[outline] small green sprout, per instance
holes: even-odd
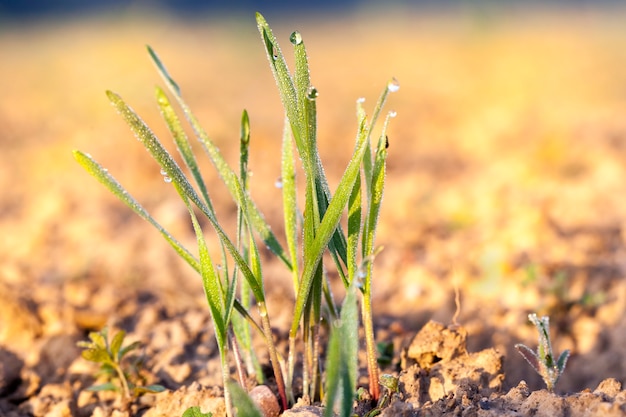
[[[569,350],[564,350],[555,362],[550,339],[549,328],[549,316],[544,316],[539,319],[535,313],[529,315],[529,320],[536,326],[539,333],[539,344],[536,352],[522,344],[516,344],[515,347],[524,358],[536,371],[543,379],[546,384],[548,390],[552,392],[557,382],[565,369],[566,363],[570,353]]]
[[[200,407],[198,406],[192,406],[194,407],[189,407],[182,415],[182,417],[211,417],[214,415],[210,412],[206,413],[202,413]]]
[[[381,414],[382,410],[388,406],[393,398],[399,391],[399,380],[396,376],[389,374],[381,374],[379,378],[379,385],[383,387],[384,391],[377,404],[377,406],[367,413],[365,417],[373,417],[377,416]]]
[[[134,382],[143,382],[140,374],[141,360],[132,361],[124,360],[128,353],[140,347],[140,342],[135,342],[123,347],[125,333],[122,329],[114,335],[109,343],[108,330],[105,326],[100,332],[92,332],[88,335],[91,341],[80,341],[76,344],[83,349],[81,355],[84,359],[101,364],[99,374],[106,377],[107,382],[89,387],[88,391],[110,391],[121,392],[126,400],[147,393],[156,393],[164,391],[165,387],[158,385],[141,385]]]

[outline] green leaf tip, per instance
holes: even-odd
[[[147,50],[153,62],[156,66],[160,74],[168,84],[170,84],[177,94],[180,95],[181,93],[180,88],[178,85],[169,74],[165,66],[156,53],[149,45],[146,45]]]

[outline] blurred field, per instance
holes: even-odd
[[[336,184],[353,144],[355,129],[354,101],[363,95],[370,109],[391,75],[401,82],[401,90],[391,97],[389,107],[399,113],[391,125],[388,184],[377,242],[386,248],[377,259],[376,311],[421,322],[431,317],[448,323],[454,311],[453,288],[456,279],[462,290],[463,307],[460,321],[487,339],[475,342],[509,349],[511,340],[534,340],[532,329],[522,326],[529,311],[562,314],[562,347],[575,348],[581,356],[597,349],[597,335],[608,327],[625,325],[626,122],[626,11],[517,10],[498,13],[421,13],[398,10],[361,12],[343,16],[318,16],[316,20],[268,18],[289,56],[288,36],[294,28],[300,30],[308,47],[313,81],[318,90],[319,142],[332,187]],[[126,285],[144,285],[175,298],[185,294],[199,301],[200,282],[180,263],[150,227],[137,219],[73,162],[71,149],[86,150],[111,170],[166,226],[173,228],[184,241],[194,242],[184,208],[103,95],[108,88],[122,95],[164,139],[167,135],[153,100],[153,86],[160,82],[143,46],[149,43],[159,53],[202,123],[234,166],[238,150],[239,120],[243,107],[250,112],[252,127],[252,192],[279,231],[280,207],[276,207],[282,110],[252,17],[188,22],[163,17],[137,15],[0,27],[0,279],[13,284],[44,283],[57,286],[68,280],[103,279]],[[597,378],[613,376],[615,363],[588,370],[580,360],[581,376],[563,382],[577,387]],[[233,220],[233,207],[208,166],[203,170],[215,186],[215,198],[223,218]],[[592,310],[581,306],[563,310],[563,300],[582,300],[583,295],[598,296]],[[611,338],[618,355],[626,356],[625,347]],[[565,289],[554,288],[565,275]]]

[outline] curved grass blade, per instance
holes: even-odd
[[[202,176],[192,149],[186,134],[183,129],[181,123],[164,91],[160,87],[156,87],[155,95],[162,115],[166,122],[178,149],[186,165],[192,174],[197,185],[210,211],[214,212],[212,204],[204,180]]]
[[[191,200],[203,213],[211,223],[222,243],[226,248],[250,285],[254,295],[258,301],[264,301],[264,292],[256,278],[239,252],[207,206],[199,197],[178,165],[148,127],[130,107],[115,93],[107,91],[109,98],[128,123],[131,129],[171,180],[182,198]],[[232,180],[233,172],[228,170],[229,180],[235,189],[236,194],[240,200],[242,193],[238,180]]]
[[[224,296],[223,285],[216,272],[200,225],[192,207],[188,200],[184,200],[190,214],[193,226],[197,239],[200,258],[200,271],[207,300],[210,308],[213,321],[215,326],[217,339],[220,346],[220,351],[225,351],[228,321],[225,318],[231,314],[226,309],[226,303]],[[234,285],[234,281],[231,285]]]
[[[181,107],[188,121],[210,158],[218,173],[229,190],[232,197],[236,200],[236,191],[232,182],[233,172],[221,154],[218,148],[210,139],[208,135],[184,100],[183,101],[179,86],[175,83],[167,71],[163,63],[149,45],[148,51],[161,76]],[[250,207],[250,217],[254,228],[259,234],[261,238],[269,249],[284,262],[288,269],[292,267],[284,250],[271,230],[269,226],[252,200],[246,196],[246,205]]]
[[[301,152],[305,149],[304,142],[305,138],[301,134],[302,130],[300,114],[298,107],[296,90],[285,60],[275,36],[264,17],[259,13],[256,14],[257,27],[262,37],[269,63],[278,87],[280,96],[292,129],[297,148]]]
[[[94,160],[87,154],[74,149],[73,154],[75,159],[83,168],[93,176],[140,217],[149,222],[152,226],[156,228],[173,249],[193,268],[198,271],[200,270],[200,265],[198,260],[148,213],[139,202],[134,199],[109,172]]]

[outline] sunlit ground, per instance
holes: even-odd
[[[356,130],[355,99],[364,96],[370,113],[381,90],[393,75],[400,81],[401,90],[390,97],[389,108],[398,112],[390,128],[387,188],[377,241],[386,248],[377,258],[375,290],[378,311],[388,315],[451,321],[455,281],[463,295],[460,320],[473,332],[487,331],[493,344],[510,343],[510,337],[533,338],[532,329],[522,326],[529,311],[559,314],[562,301],[594,296],[602,306],[592,314],[577,313],[572,335],[562,337],[562,345],[584,354],[592,350],[600,328],[623,320],[625,286],[610,287],[609,280],[624,280],[626,201],[626,13],[618,10],[595,11],[413,12],[367,11],[312,20],[266,16],[290,56],[289,33],[299,28],[309,51],[313,82],[318,89],[319,143],[332,187],[336,184],[351,151]],[[138,15],[0,27],[0,278],[10,283],[49,282],[100,277],[126,284],[136,283],[171,294],[199,291],[200,283],[145,223],[135,218],[72,160],[71,149],[88,151],[122,181],[155,216],[186,242],[193,242],[184,207],[108,102],[103,91],[113,89],[129,102],[165,141],[169,141],[153,97],[154,86],[160,82],[143,45],[151,44],[175,77],[191,107],[232,164],[237,162],[240,112],[246,107],[252,122],[252,192],[277,231],[281,231],[276,178],[280,176],[279,151],[283,114],[252,15],[235,19],[186,21]],[[233,207],[208,165],[203,169],[214,188],[219,213],[232,225]],[[611,376],[594,369],[599,378]]]

